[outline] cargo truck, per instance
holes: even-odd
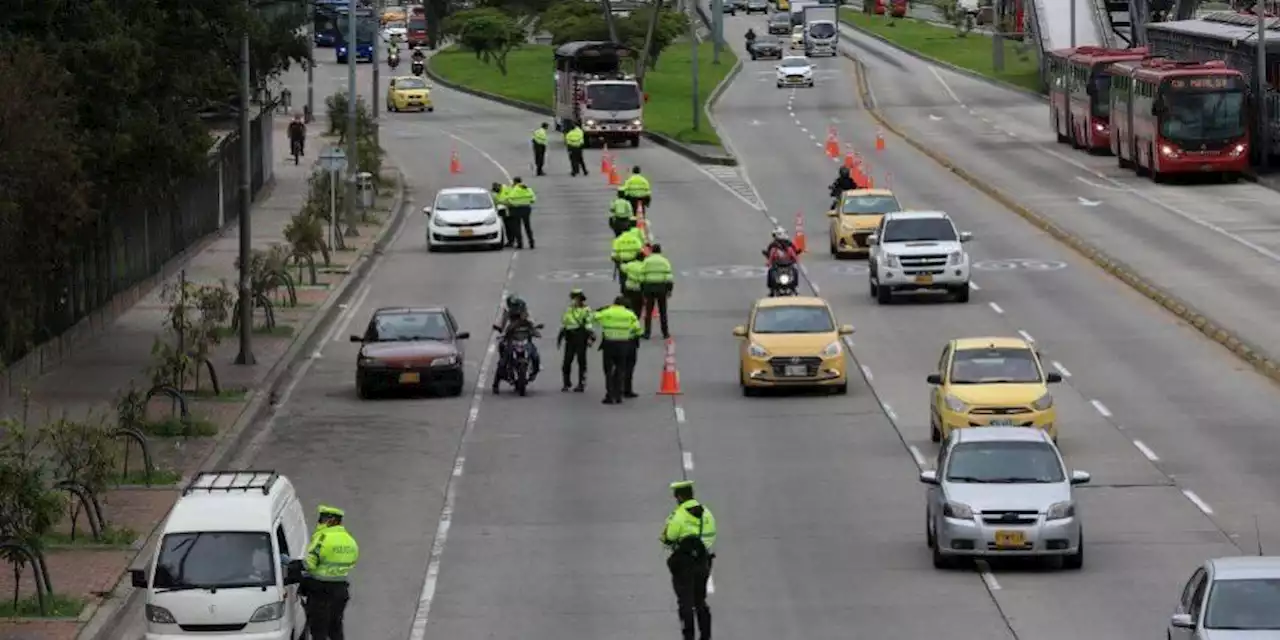
[[[623,65],[635,59],[635,51],[621,44],[597,41],[577,41],[563,44],[555,52],[555,122],[557,131],[568,131],[576,121],[582,128],[588,144],[626,141],[638,147],[644,130],[642,111],[645,98],[635,77],[623,71]]]
[[[803,22],[805,27],[804,44],[805,55],[811,57],[821,55],[836,56],[839,35],[837,7],[832,5],[809,5],[804,7]]]
[[[789,10],[791,18],[792,27],[804,25],[804,11],[806,7],[819,5],[817,0],[793,0],[789,6]]]

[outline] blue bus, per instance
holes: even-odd
[[[371,9],[358,9],[355,20],[356,42],[353,48],[355,57],[357,62],[374,62],[375,40],[378,36],[379,24],[378,18]],[[336,21],[336,33],[334,45],[337,63],[344,64],[348,61],[348,39],[350,32],[350,17],[348,11],[344,10],[338,13]]]
[[[314,33],[315,45],[319,47],[333,47],[338,39],[338,27],[337,22],[339,13],[346,11],[348,4],[345,0],[314,0]]]

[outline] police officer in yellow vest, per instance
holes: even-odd
[[[573,388],[573,392],[584,392],[585,388],[588,347],[594,339],[594,312],[587,306],[585,293],[580,289],[573,289],[570,294],[571,304],[562,316],[562,327],[557,338],[557,348],[564,344],[564,353],[562,366],[563,382],[562,393],[570,390],[573,360],[577,361],[579,373],[577,386]]]
[[[612,258],[617,266],[620,284],[625,292],[625,271],[621,268],[624,264],[638,259],[645,244],[643,233],[637,228],[633,228],[615,237],[612,243]]]
[[[644,298],[644,307],[641,314],[644,318],[644,328],[643,339],[651,338],[651,330],[653,311],[656,307],[664,339],[670,337],[667,311],[669,298],[673,290],[674,276],[671,263],[662,254],[661,244],[653,243],[650,248],[650,253],[643,261],[643,281],[642,290]]]
[[[587,169],[583,155],[583,148],[586,142],[585,134],[577,123],[573,123],[565,135],[565,142],[568,153],[571,170],[571,176],[577,176],[580,171],[584,176],[588,174]]]
[[[544,168],[547,144],[548,142],[548,130],[549,124],[544,122],[532,133],[532,145],[535,167],[537,176],[545,176]]]
[[[521,226],[523,226],[523,235],[527,237],[530,250],[535,248],[534,238],[531,226],[531,216],[532,206],[536,201],[536,196],[533,190],[522,182],[521,177],[515,177],[504,195],[509,212],[511,230],[515,243],[515,248],[523,249],[524,239],[521,233]]]
[[[643,312],[644,306],[643,289],[643,260],[637,259],[622,264],[621,269],[623,278],[622,293],[626,298],[628,307],[638,316]]]
[[[639,210],[639,204],[643,203],[644,210],[647,214],[651,201],[651,186],[648,180],[641,174],[641,167],[635,166],[633,169],[633,174],[622,184],[622,189],[626,194],[626,196],[631,202],[633,209]]]
[[[498,214],[502,221],[505,238],[505,246],[510,247],[514,246],[514,234],[511,228],[511,224],[512,218],[507,208],[506,197],[509,187],[496,182],[493,182],[491,189],[492,195]]]
[[[632,388],[631,372],[636,358],[637,342],[641,329],[637,316],[625,306],[626,301],[624,297],[618,295],[613,304],[596,311],[595,319],[600,328],[602,337],[601,346],[603,366],[606,383],[606,394],[602,404],[621,404],[624,397],[636,398]]]
[[[710,510],[693,498],[693,481],[681,481],[670,484],[677,506],[667,518],[660,539],[671,552],[667,562],[672,578],[684,640],[695,640],[695,621],[701,640],[711,640],[711,614],[707,601],[707,587],[715,554],[711,552],[717,537],[716,521]]]
[[[319,509],[319,522],[307,548],[304,563],[306,574],[301,589],[307,598],[306,611],[310,640],[344,640],[343,624],[346,606],[350,598],[347,576],[356,565],[359,557],[359,546],[343,525],[344,512],[338,508],[322,505]]]
[[[636,222],[635,212],[630,201],[627,197],[624,189],[619,189],[617,193],[617,198],[610,204],[610,214],[609,225],[615,234],[615,238],[635,226]]]

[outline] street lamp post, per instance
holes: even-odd
[[[252,240],[251,229],[252,137],[250,114],[252,100],[250,62],[250,43],[248,30],[241,34],[239,67],[240,75],[240,153],[241,171],[239,189],[239,279],[238,287],[239,311],[239,351],[234,364],[254,365],[257,361],[252,351],[252,337],[254,301],[252,297],[251,267]],[[245,0],[246,11],[250,9],[249,0]]]

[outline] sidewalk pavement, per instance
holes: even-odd
[[[149,437],[149,448],[167,486],[122,485],[102,497],[105,516],[113,530],[130,530],[138,535],[129,545],[91,546],[81,543],[51,546],[47,554],[52,586],[58,595],[87,602],[79,617],[54,621],[0,618],[0,640],[72,640],[99,613],[92,626],[100,626],[107,613],[120,605],[118,591],[128,592],[126,570],[168,511],[179,492],[181,479],[215,461],[213,454],[228,449],[243,428],[272,403],[270,391],[300,349],[344,291],[353,266],[367,255],[396,218],[403,200],[403,183],[397,172],[394,184],[380,192],[376,208],[393,215],[376,215],[376,224],[361,225],[360,237],[347,239],[349,251],[334,252],[333,266],[320,272],[319,286],[298,286],[298,307],[276,307],[277,331],[254,335],[255,366],[235,365],[239,340],[233,335],[216,348],[212,360],[224,391],[223,397],[199,397],[190,402],[192,415],[203,421],[211,435],[203,437]],[[30,421],[37,426],[62,415],[80,419],[94,414],[115,421],[115,398],[133,384],[144,392],[149,387],[152,344],[160,335],[167,306],[160,299],[163,284],[148,293],[91,341],[66,358],[58,367],[25,385],[30,394]],[[276,116],[273,123],[274,183],[263,190],[252,209],[253,248],[262,249],[284,241],[282,231],[306,200],[312,163],[330,141],[320,138],[325,126],[320,120],[310,125],[305,157],[297,167],[288,153],[287,116]],[[188,281],[212,285],[224,279],[233,290],[237,282],[238,224],[230,224],[190,256],[180,270]],[[21,393],[0,398],[0,417],[22,417]],[[6,600],[13,594],[13,571],[0,571],[0,592]],[[34,593],[30,570],[24,572],[19,591],[24,598]],[[151,420],[161,419],[169,403],[156,400],[149,408]],[[131,452],[132,483],[138,481],[139,454]]]

